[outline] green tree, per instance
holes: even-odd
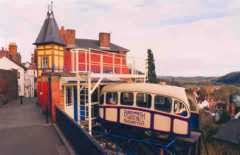
[[[155,62],[153,53],[151,49],[148,49],[147,52],[147,68],[148,66],[147,70],[148,68],[147,77],[147,82],[150,83],[158,83],[158,81],[155,69]]]

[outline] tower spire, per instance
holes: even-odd
[[[49,4],[48,5],[48,10],[47,14],[48,16],[52,16],[53,14],[53,0],[51,0]]]
[[[53,8],[53,0],[50,0],[48,6],[47,16],[44,22],[40,31],[34,44],[37,45],[42,45],[46,44],[53,43],[60,45],[65,46],[64,40],[62,39],[60,35],[58,26],[56,21],[54,17]]]

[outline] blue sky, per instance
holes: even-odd
[[[73,28],[77,30],[77,37],[97,39],[100,31],[112,32],[111,41],[125,47],[131,50],[129,57],[134,56],[138,67],[142,68],[146,54],[147,49],[151,48],[154,52],[156,63],[156,67],[158,74],[163,75],[188,76],[195,76],[199,75],[214,76],[222,75],[232,71],[240,71],[240,0],[137,0],[59,0],[54,0],[54,12],[59,26],[63,25],[67,28]],[[29,60],[34,48],[33,43],[46,16],[47,7],[49,0],[34,1],[26,0],[21,1],[17,0],[0,0],[0,46],[7,46],[8,42],[13,41],[17,42],[24,61]]]

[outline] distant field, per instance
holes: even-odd
[[[204,77],[200,76],[196,77],[179,77],[165,76],[161,76],[159,77],[160,81],[165,81],[169,83],[175,83],[181,85],[188,85],[186,84],[193,85],[199,85],[199,84],[201,85],[212,84],[212,80],[213,81],[217,79],[217,77]]]
[[[211,84],[218,85],[229,85],[240,86],[240,72],[232,72],[220,77],[206,77],[202,76],[190,77],[182,77],[164,76],[159,76],[160,81],[166,81],[166,82],[178,85],[182,85],[186,86],[191,85],[207,85]]]

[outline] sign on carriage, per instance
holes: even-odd
[[[120,121],[121,123],[135,126],[145,128],[149,128],[150,126],[150,113],[136,110],[122,109],[121,108],[120,117]]]

